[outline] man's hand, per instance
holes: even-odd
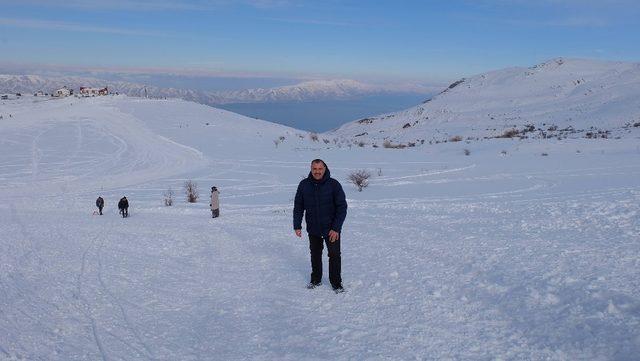
[[[329,241],[332,243],[339,239],[339,233],[333,230],[330,230],[329,233]]]
[[[295,233],[297,237],[301,237],[302,235],[301,229],[297,229],[296,228]]]

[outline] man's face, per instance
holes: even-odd
[[[324,163],[319,162],[317,163],[312,163],[311,166],[311,171],[312,175],[315,180],[321,180],[323,177],[325,173],[326,169],[323,164]]]

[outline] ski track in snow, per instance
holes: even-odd
[[[577,156],[573,145],[558,145],[548,157],[536,156],[538,143],[523,143],[506,158],[498,155],[504,143],[484,153],[474,150],[469,158],[447,150],[458,145],[441,145],[439,154],[389,150],[372,153],[356,150],[328,150],[320,153],[256,148],[218,157],[218,148],[203,149],[146,131],[134,136],[80,115],[56,126],[9,128],[0,155],[0,305],[0,359],[71,360],[115,360],[488,359],[600,359],[631,360],[640,352],[640,165],[633,140],[619,143],[578,143],[584,151],[595,144],[608,152]],[[315,290],[304,289],[310,273],[307,239],[294,237],[291,223],[293,198],[299,180],[308,173],[308,161],[319,156],[327,160],[333,176],[343,184],[350,207],[342,235],[343,277],[347,293],[335,295],[328,284],[326,253],[323,285]],[[375,174],[370,186],[360,193],[344,180],[349,171],[365,167]],[[198,203],[186,204],[180,192],[185,179],[198,181],[202,193]],[[209,185],[217,185],[221,191],[221,218],[211,220],[208,204]],[[132,202],[128,219],[119,218],[115,204],[124,193]],[[162,193],[170,186],[177,192],[174,207],[162,207]],[[98,193],[106,198],[105,216],[90,215]]]

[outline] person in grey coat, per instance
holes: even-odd
[[[213,186],[211,189],[211,197],[210,206],[212,214],[212,218],[215,218],[219,217],[219,191],[218,191],[217,187]]]

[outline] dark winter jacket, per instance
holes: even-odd
[[[333,230],[341,234],[342,226],[347,214],[347,204],[344,191],[338,181],[330,177],[330,170],[327,168],[323,177],[320,181],[316,181],[310,172],[308,176],[300,182],[295,196],[293,216],[293,230],[302,229],[302,218],[304,212],[307,228],[307,232],[312,235],[328,237],[329,230]]]
[[[124,198],[121,198],[118,204],[118,208],[122,210],[123,209],[128,209],[129,206],[128,201],[125,196]]]
[[[98,208],[102,208],[104,205],[104,201],[102,197],[98,197],[96,201],[96,205]]]

